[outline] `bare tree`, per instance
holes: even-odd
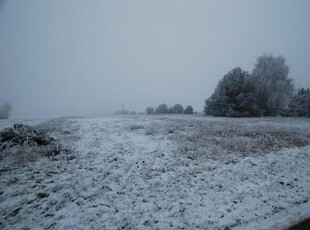
[[[0,119],[8,119],[11,113],[12,108],[11,103],[7,102],[3,103],[0,107]]]

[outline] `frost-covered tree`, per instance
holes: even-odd
[[[168,108],[167,104],[160,104],[156,109],[155,113],[158,114],[167,114],[168,112]]]
[[[184,111],[184,109],[182,105],[180,104],[176,104],[173,106],[174,112],[174,113],[178,114],[182,114]]]
[[[12,108],[11,104],[8,102],[3,103],[0,107],[0,119],[8,119],[10,116]]]
[[[146,113],[149,114],[154,114],[155,112],[154,108],[152,107],[147,107],[146,109]]]
[[[190,105],[189,105],[185,108],[184,113],[185,114],[193,114],[194,112],[193,107]]]
[[[252,73],[253,81],[255,88],[255,96],[258,102],[260,111],[261,114],[267,116],[275,116],[281,114],[284,109],[287,108],[289,101],[293,91],[293,80],[288,77],[289,71],[289,67],[285,63],[285,59],[281,56],[275,57],[271,55],[265,55],[258,57],[257,62],[254,69]]]
[[[287,111],[287,115],[290,116],[295,116],[310,117],[310,91],[309,87],[308,89],[300,88],[297,93],[293,95],[290,101]]]
[[[168,109],[168,114],[175,114],[175,111],[173,106],[170,106]]]
[[[254,93],[254,87],[251,80],[250,76],[248,72],[244,71],[239,67],[232,70],[224,76],[222,80],[220,80],[215,91],[211,97],[206,101],[205,109],[204,110],[206,115],[223,116],[237,117],[248,116],[257,116],[258,112],[257,105]]]

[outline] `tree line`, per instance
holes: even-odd
[[[264,55],[259,57],[251,74],[237,67],[228,72],[219,82],[214,92],[211,97],[205,100],[204,113],[208,115],[227,117],[245,117],[268,116],[301,116],[310,117],[310,90],[302,88],[295,91],[293,79],[288,76],[289,72],[289,68],[285,62],[285,58],[281,56],[275,57],[271,55]]]
[[[173,106],[168,107],[168,105],[164,103],[162,104],[161,104],[157,107],[156,108],[152,107],[147,107],[146,110],[146,114],[183,114],[193,114],[194,112],[194,110],[192,106],[190,105],[186,106],[185,110],[184,107],[180,104],[176,104]]]

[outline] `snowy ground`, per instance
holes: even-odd
[[[51,158],[46,158],[17,167],[11,167],[0,162],[0,229],[7,229],[167,229],[282,229],[310,216],[310,119],[274,118],[246,119],[229,119],[192,116],[116,116],[111,117],[80,119],[60,119],[47,122],[39,126],[50,131],[65,147],[71,149],[75,157],[58,156]],[[0,121],[0,128],[8,127],[7,123]]]

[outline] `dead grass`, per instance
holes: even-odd
[[[176,119],[164,122],[161,128],[161,133],[165,133],[171,139],[177,143],[179,152],[186,155],[190,158],[194,159],[200,156],[204,156],[210,158],[215,158],[232,153],[244,156],[250,154],[261,154],[279,150],[285,148],[289,148],[300,147],[310,145],[310,127],[309,120],[304,120],[296,119],[296,120],[281,118],[281,120],[276,118],[272,119],[262,119],[218,119],[192,120]]]

